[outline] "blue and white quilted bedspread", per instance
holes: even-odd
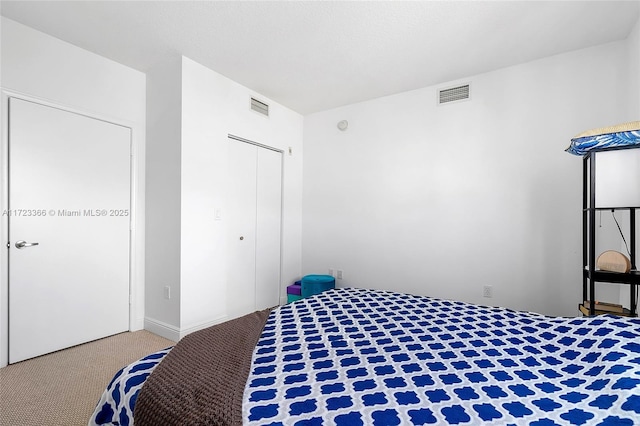
[[[640,319],[608,316],[576,318],[556,318],[504,309],[388,292],[356,289],[336,289],[282,307],[271,314],[254,353],[253,364],[244,394],[243,417],[246,425],[458,425],[640,425]]]
[[[89,426],[104,425],[130,426],[134,424],[133,417],[135,402],[139,392],[147,378],[172,348],[170,347],[165,349],[151,354],[133,363],[128,365],[117,372],[103,393],[88,423]]]

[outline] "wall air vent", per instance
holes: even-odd
[[[269,115],[269,105],[254,98],[251,98],[251,108],[252,110],[264,115],[268,117]]]
[[[464,85],[439,90],[439,96],[438,103],[439,105],[459,101],[466,100],[470,99],[470,87],[469,83]]]

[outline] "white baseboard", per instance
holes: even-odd
[[[149,331],[160,336],[176,342],[180,341],[180,330],[173,326],[157,320],[145,316],[144,323],[144,329]]]
[[[218,324],[228,320],[227,316],[216,318],[216,319],[181,329],[158,320],[147,317],[144,320],[144,329],[160,336],[176,342],[187,335],[193,332]]]
[[[193,332],[215,325],[219,324],[228,320],[230,318],[226,316],[219,317],[213,320],[187,327],[180,330],[180,338],[181,338]]]

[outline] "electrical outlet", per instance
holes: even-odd
[[[485,285],[483,288],[483,297],[488,298],[492,298],[493,296],[493,290],[491,285]]]
[[[337,270],[337,276],[336,278],[340,280],[344,279],[343,278],[343,271],[341,270]]]
[[[329,275],[333,277],[335,277],[335,273],[333,268],[329,268],[328,271]]]
[[[165,286],[164,289],[164,298],[168,300],[170,300],[171,296],[171,290],[169,286]]]

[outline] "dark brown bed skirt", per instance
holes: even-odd
[[[242,409],[243,395],[250,368],[253,351],[270,313],[270,309],[260,311],[192,333],[181,339],[149,377],[139,393],[135,406],[134,421],[136,426],[181,425],[242,425]]]

